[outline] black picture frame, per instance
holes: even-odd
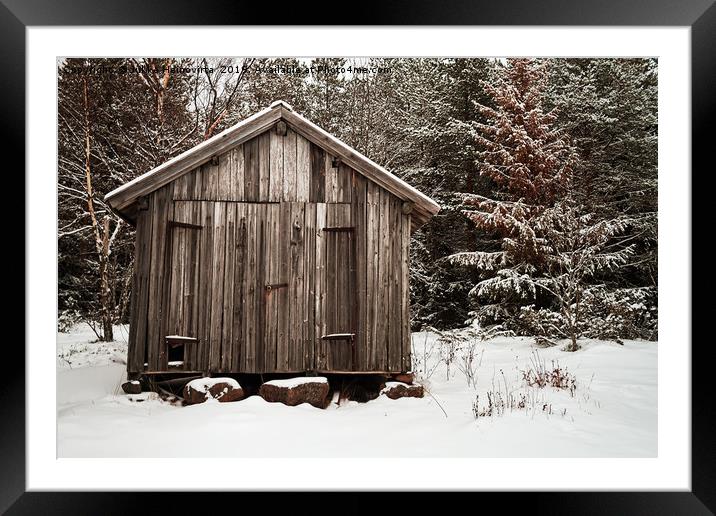
[[[25,29],[30,26],[95,25],[166,25],[325,24],[362,23],[374,25],[410,24],[425,25],[456,25],[691,26],[692,122],[692,169],[690,177],[692,196],[692,247],[700,243],[696,236],[712,234],[713,229],[698,234],[695,223],[710,224],[714,217],[709,213],[708,188],[693,188],[693,181],[713,171],[708,127],[713,125],[716,84],[716,7],[713,0],[654,0],[647,3],[623,0],[606,0],[599,2],[550,0],[536,1],[526,0],[430,2],[425,1],[363,2],[345,20],[335,16],[342,10],[317,8],[292,10],[280,15],[275,5],[265,2],[241,3],[224,0],[205,0],[199,3],[182,0],[125,1],[67,0],[2,0],[0,7],[1,62],[2,66],[3,148],[24,163],[24,154],[15,151],[23,147],[25,132]],[[524,510],[562,514],[713,514],[716,509],[716,456],[712,423],[715,411],[711,394],[714,362],[709,360],[712,343],[707,338],[692,348],[692,490],[688,492],[631,492],[467,494],[478,501],[452,500],[487,509],[496,497],[507,497],[510,510]],[[13,367],[4,371],[0,396],[2,435],[0,439],[0,510],[12,514],[58,513],[77,514],[123,514],[138,511],[185,512],[195,502],[206,508],[241,499],[242,507],[253,507],[258,501],[255,494],[193,494],[129,493],[25,492],[25,352],[18,345],[3,347]],[[368,512],[387,505],[372,501],[379,494],[335,493],[336,500],[325,500],[335,509],[338,502],[349,512]],[[697,342],[713,312],[713,302],[699,301],[692,288],[692,342]],[[703,277],[697,285],[703,293],[716,284],[706,273],[710,252],[697,253],[691,248],[692,278]],[[421,507],[423,495],[414,493],[404,502],[390,502],[399,512],[406,507]],[[302,494],[293,493],[287,502],[294,508],[310,507]],[[690,346],[691,342],[669,342],[660,345]],[[272,513],[278,500],[272,493]],[[18,181],[19,190],[25,191],[24,182]],[[326,13],[322,21],[315,12]],[[25,277],[33,272],[24,267]]]

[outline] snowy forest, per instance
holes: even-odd
[[[472,324],[493,335],[531,335],[547,345],[566,338],[570,350],[579,348],[578,338],[615,339],[657,339],[657,61],[652,59],[325,59],[192,59],[65,59],[58,64],[58,299],[60,331],[80,321],[91,325],[99,340],[112,341],[113,326],[128,321],[134,253],[134,229],[109,209],[102,197],[108,192],[281,99],[314,122],[440,203],[442,210],[412,236],[410,272],[411,323],[413,331],[453,329]]]

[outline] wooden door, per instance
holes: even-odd
[[[325,301],[323,309],[324,331],[319,344],[323,351],[319,353],[320,363],[318,369],[340,371],[353,370],[355,362],[355,318],[356,314],[355,247],[354,228],[345,227],[329,227],[324,230],[326,243],[325,260]]]
[[[199,338],[198,326],[199,310],[199,301],[198,297],[201,225],[184,221],[191,218],[191,211],[186,212],[167,223],[166,269],[168,273],[165,277],[165,300],[164,305],[166,312],[163,316],[165,324],[161,346],[160,361],[163,369],[192,370],[196,365],[196,355]]]

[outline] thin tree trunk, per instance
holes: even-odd
[[[101,315],[103,331],[101,339],[108,342],[113,340],[112,316],[112,297],[110,288],[108,260],[109,256],[109,216],[105,216],[102,229],[100,229],[94,207],[91,165],[91,136],[87,76],[84,76],[83,81],[85,159],[85,185],[87,196],[87,205],[95,237],[95,245],[99,260],[100,292]]]
[[[102,312],[103,337],[105,342],[113,341],[113,319],[112,314],[113,302],[113,298],[110,287],[109,274],[109,216],[105,216],[103,222],[102,249],[100,255],[101,306]]]

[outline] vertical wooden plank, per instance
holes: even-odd
[[[326,365],[325,351],[321,337],[325,332],[325,323],[323,307],[325,298],[325,261],[326,249],[325,234],[322,229],[326,226],[326,203],[318,203],[316,206],[316,229],[315,233],[316,237],[315,250],[316,261],[315,270],[315,295],[314,299],[315,307],[315,323],[314,354],[315,362],[314,369],[324,369]]]
[[[171,267],[172,271],[171,292],[169,299],[171,313],[173,311],[172,322],[166,329],[167,334],[187,335],[188,303],[189,303],[188,294],[190,288],[188,281],[187,272],[189,268],[189,240],[192,231],[185,228],[173,228]],[[188,222],[189,202],[180,200],[175,200],[172,220],[180,222]],[[187,365],[186,352],[183,358],[183,368]]]
[[[325,203],[325,161],[326,155],[323,149],[315,144],[311,143],[311,174],[310,197],[310,202]]]
[[[219,197],[219,164],[215,165],[210,161],[201,167],[204,169],[203,174],[205,199],[210,200],[217,200]]]
[[[252,300],[251,281],[253,278],[251,271],[252,262],[251,257],[253,233],[253,210],[255,206],[251,204],[243,204],[244,220],[243,224],[244,228],[243,264],[242,271],[243,301],[241,322],[242,326],[242,342],[240,354],[241,371],[250,372],[249,365],[249,355],[251,346],[250,318]]]
[[[197,323],[199,338],[199,343],[197,351],[196,368],[205,372],[209,372],[209,354],[211,343],[211,330],[213,258],[213,246],[214,230],[213,226],[214,212],[214,202],[203,201],[200,203],[202,226],[202,230],[200,246],[199,273],[199,283],[200,287],[198,305],[199,309]]]
[[[220,371],[221,362],[222,325],[223,311],[222,307],[223,301],[224,261],[226,226],[226,203],[214,203],[213,249],[212,264],[211,303],[211,315],[210,319],[211,333],[209,364],[209,370],[213,372]]]
[[[401,331],[402,347],[402,371],[406,372],[411,370],[411,352],[410,303],[409,280],[410,240],[411,215],[402,214],[401,227],[401,273],[400,275],[402,284],[401,295],[401,317],[402,327]]]
[[[343,254],[345,233],[328,233],[327,238],[327,252],[326,256],[327,280],[327,289],[326,296],[327,302],[325,307],[327,320],[326,334],[346,332],[344,319],[345,311],[343,290],[347,287],[343,282],[345,261]],[[328,370],[343,370],[345,355],[346,341],[326,341],[328,362]],[[332,221],[328,221],[330,226],[337,226],[338,222],[334,216]],[[340,206],[335,204],[329,204],[328,208]]]
[[[236,213],[236,203],[224,203],[226,213],[224,247],[224,270],[222,331],[221,360],[221,371],[226,372],[231,371],[232,357],[234,348],[233,325],[233,304],[235,287],[234,282],[235,251],[236,249],[235,235]]]
[[[378,364],[378,333],[377,320],[380,316],[377,310],[380,293],[378,289],[378,257],[380,237],[380,215],[378,202],[380,193],[379,187],[371,181],[367,181],[367,191],[366,210],[367,220],[366,233],[367,237],[366,244],[366,287],[367,291],[366,298],[367,313],[366,330],[368,364],[369,370],[377,370]]]
[[[135,247],[135,270],[133,283],[129,341],[128,346],[128,372],[140,372],[144,370],[145,356],[147,349],[147,325],[149,310],[149,299],[151,255],[152,230],[151,211],[146,208],[138,211]]]
[[[171,183],[164,187],[165,193],[164,212],[162,216],[165,227],[164,237],[163,265],[160,274],[162,275],[161,282],[159,330],[159,357],[158,370],[168,370],[168,351],[165,340],[165,336],[169,334],[170,314],[170,310],[174,304],[169,295],[171,284],[171,270],[173,258],[172,253],[174,236],[167,221],[173,220],[174,208],[172,199],[173,195],[172,191],[175,184]]]
[[[187,199],[188,193],[187,186],[189,177],[192,172],[188,172],[175,179],[174,183],[173,200],[182,200]]]
[[[160,317],[159,308],[161,292],[161,276],[157,275],[164,258],[163,251],[163,242],[165,238],[166,228],[160,219],[163,212],[160,207],[161,190],[148,195],[150,219],[152,225],[151,258],[149,277],[149,293],[147,325],[147,349],[146,356],[148,370],[158,370],[159,342],[159,327]]]
[[[226,157],[228,173],[227,184],[226,200],[233,201],[239,200],[235,196],[236,191],[237,187],[236,182],[236,151],[234,147],[226,152]]]
[[[311,173],[311,143],[301,135],[297,135],[296,182],[296,200],[300,202],[308,202],[310,199]]]
[[[349,332],[355,335],[348,344],[347,349],[348,356],[346,363],[346,367],[353,371],[360,370],[359,365],[356,346],[357,324],[357,314],[358,310],[357,299],[356,255],[356,244],[355,240],[356,236],[355,232],[350,232],[345,234],[347,238],[347,244],[348,249],[347,258],[348,262],[347,271],[348,277],[347,281],[348,287],[346,293],[347,315],[347,325],[350,329]]]
[[[266,212],[265,205],[259,204],[255,204],[254,210],[255,223],[253,249],[254,257],[254,265],[251,272],[253,276],[254,287],[252,301],[253,319],[251,324],[254,331],[253,354],[252,352],[254,372],[264,372],[264,362],[265,344],[264,340],[265,308],[265,292],[264,288],[265,280],[265,244],[266,240],[265,227],[265,220]]]
[[[234,346],[232,353],[232,371],[243,372],[244,368],[243,356],[246,346],[245,331],[246,279],[247,216],[246,203],[236,203],[236,229],[235,238],[236,254],[234,270],[233,330],[232,330]]]
[[[346,329],[345,333],[356,333],[355,310],[356,312],[356,288],[355,275],[356,271],[355,256],[355,244],[353,240],[355,236],[354,231],[342,233],[343,240],[342,247],[344,268],[343,279],[346,288],[341,289],[344,298],[342,304],[345,310],[343,314]],[[353,350],[355,346],[355,341],[346,342],[344,352],[343,367],[348,370],[352,368],[355,370],[355,361],[353,355]],[[341,204],[341,227],[352,227],[352,213],[351,204]]]
[[[402,201],[390,194],[390,226],[389,231],[391,235],[390,246],[389,284],[390,292],[389,348],[389,359],[388,364],[389,370],[399,372],[402,368],[403,345],[402,340],[402,291],[401,287],[402,281],[402,218]]]
[[[263,266],[265,270],[265,275],[263,295],[263,336],[264,344],[263,348],[262,369],[265,372],[271,372],[275,370],[275,335],[276,335],[274,323],[276,315],[275,312],[275,300],[274,291],[266,289],[265,285],[270,285],[275,283],[274,279],[275,267],[272,261],[273,255],[271,243],[275,239],[273,231],[274,226],[272,204],[266,207],[265,227],[266,225],[266,237],[264,241],[265,248],[263,252],[265,259]]]
[[[377,345],[380,370],[388,371],[388,348],[389,318],[391,303],[389,284],[390,280],[390,202],[390,193],[380,188],[380,226],[379,233],[380,241],[378,274],[379,278],[377,287],[379,292],[378,305],[378,314],[383,314],[378,318]]]
[[[244,154],[244,145],[242,144],[236,147],[231,151],[233,166],[232,199],[236,201],[241,201],[245,199],[244,190],[245,179],[244,174],[245,165]]]
[[[193,199],[196,178],[197,176],[197,169],[194,169],[184,175],[185,180],[184,195],[180,200],[185,200],[187,201]],[[179,200],[180,196],[175,193],[174,198]],[[176,185],[175,188],[176,191]]]
[[[266,204],[258,204],[256,212],[257,235],[256,250],[257,254],[256,273],[257,286],[256,289],[256,304],[255,308],[257,317],[256,322],[256,347],[255,352],[256,368],[259,373],[265,371],[265,350],[266,346],[265,337],[266,313],[266,292],[265,288],[266,278],[266,267],[268,240],[266,219],[268,210]]]
[[[366,247],[367,226],[366,221],[366,195],[367,183],[366,178],[353,170],[352,174],[353,184],[351,224],[355,229],[355,262],[356,272],[355,276],[356,286],[355,306],[356,358],[355,370],[369,371],[367,351],[366,325],[367,321],[366,286],[367,281],[366,258],[367,254]]]
[[[231,185],[232,169],[230,152],[226,152],[218,155],[217,190],[217,194],[216,199],[223,201],[231,200]]]
[[[338,202],[338,170],[340,169],[332,167],[334,158],[331,154],[326,154],[324,163],[325,177],[325,199],[327,203],[334,203]]]
[[[166,288],[168,283],[166,279],[167,243],[168,238],[167,225],[173,189],[173,184],[171,183],[152,193],[153,200],[150,204],[152,212],[152,261],[150,275],[150,291],[148,329],[148,362],[150,370],[160,370],[162,362],[166,363],[166,354],[163,332],[166,327]]]
[[[261,326],[264,320],[264,278],[262,274],[263,270],[264,220],[265,209],[261,204],[253,204],[252,209],[253,217],[251,242],[249,246],[251,254],[249,275],[250,273],[251,311],[251,320],[249,324],[253,336],[250,353],[250,359],[253,372],[262,372],[264,357],[263,329]]]
[[[179,247],[179,251],[181,258],[180,278],[182,295],[181,300],[180,321],[177,329],[180,335],[191,336],[191,319],[193,288],[193,280],[191,266],[191,254],[193,250],[192,241],[193,236],[200,230],[195,230],[185,229],[182,241]],[[191,202],[181,202],[180,205],[175,207],[175,216],[178,209],[182,216],[181,220],[186,222],[193,223]],[[187,366],[188,355],[185,347],[184,365]]]
[[[289,129],[285,137],[283,137],[283,168],[284,172],[282,201],[292,202],[296,200],[297,170],[297,141],[295,132]]]
[[[316,203],[305,203],[304,234],[305,234],[304,251],[304,263],[305,267],[303,297],[303,329],[302,333],[303,339],[303,370],[308,370],[313,369],[314,346],[315,330],[315,280],[316,258]]]
[[[289,249],[288,302],[289,306],[288,341],[288,370],[293,371],[302,371],[303,359],[302,332],[303,310],[302,298],[304,270],[303,250],[304,242],[304,203],[290,203],[290,211],[291,215],[289,233],[290,242]]]
[[[193,176],[192,180],[193,186],[193,190],[191,194],[191,199],[198,200],[205,200],[203,178],[204,167],[200,166],[195,169],[191,174]]]
[[[337,193],[336,197],[338,202],[348,203],[352,202],[353,186],[353,169],[344,163],[341,163],[338,169],[336,182],[337,186]]]
[[[265,284],[274,285],[281,283],[280,259],[278,251],[280,214],[280,204],[269,204],[267,208],[266,222],[267,226],[266,251],[266,261],[264,265],[266,269],[266,277]],[[269,373],[276,370],[277,339],[278,329],[278,304],[279,294],[277,290],[264,290],[265,304],[265,316],[264,321],[265,325],[264,336],[265,345],[264,350],[264,370]]]
[[[333,329],[327,333],[354,333],[353,316],[353,309],[355,293],[355,288],[353,284],[353,275],[354,269],[352,251],[352,232],[334,232],[327,237],[334,242],[332,254],[326,256],[328,269],[334,269],[332,276],[334,278],[333,289],[335,293],[328,305],[333,307]],[[342,371],[351,369],[353,343],[349,339],[338,341],[330,341],[329,369]],[[329,225],[335,227],[349,227],[351,223],[351,205],[341,203],[329,205],[329,209],[334,213],[329,218]]]
[[[246,205],[246,265],[244,273],[244,281],[246,285],[246,295],[245,314],[242,321],[245,323],[244,338],[245,342],[243,350],[244,371],[248,372],[256,372],[256,296],[257,285],[256,268],[257,264],[256,257],[256,244],[258,235],[257,230],[257,205],[253,204]]]
[[[335,320],[337,311],[336,286],[336,233],[325,232],[324,279],[324,301],[322,304],[323,329],[322,334],[318,336],[319,340],[324,335],[337,333]],[[321,353],[322,365],[321,369],[328,370],[332,370],[334,363],[333,349],[336,344],[332,341],[321,340]],[[327,226],[333,226],[330,215],[333,204],[327,204]]]
[[[274,129],[268,130],[270,145],[270,174],[269,197],[269,201],[276,202],[281,201],[283,196],[284,173],[283,136],[279,136]]]
[[[290,306],[288,292],[289,288],[282,288],[277,290],[278,298],[278,322],[277,345],[277,371],[288,371],[289,365],[289,323],[293,307]],[[290,273],[290,252],[291,222],[291,204],[282,202],[280,206],[280,227],[279,231],[280,273],[281,283],[290,283],[289,277]]]
[[[199,288],[200,272],[199,268],[200,258],[200,251],[199,246],[204,229],[192,231],[190,237],[190,248],[188,252],[187,281],[187,287],[189,290],[187,308],[187,326],[186,335],[199,339],[198,323],[199,311]],[[201,202],[188,202],[187,213],[192,223],[201,225]],[[199,343],[193,343],[184,358],[188,360],[186,369],[195,370],[197,362],[197,355],[199,348]]]
[[[166,334],[179,334],[181,330],[179,326],[181,319],[181,308],[183,293],[181,290],[181,260],[179,250],[182,246],[183,234],[183,228],[173,227],[169,227],[168,232],[170,233],[168,243],[171,247],[168,250],[168,258],[167,263],[169,268],[167,272],[168,289],[167,306],[167,319]],[[169,220],[181,220],[182,215],[181,208],[181,203],[172,202],[172,209],[169,214]]]
[[[244,143],[244,200],[254,202],[258,200],[259,180],[258,145],[258,139],[254,138]]]
[[[257,137],[258,141],[259,182],[259,190],[257,200],[264,202],[269,200],[270,180],[270,136],[269,132],[265,132]]]
[[[323,335],[337,333],[339,333],[337,316],[339,311],[338,302],[338,287],[337,261],[339,256],[338,249],[338,233],[332,232],[326,232],[325,237],[326,244],[325,251],[325,297],[326,301],[324,305],[324,323],[325,329]],[[326,223],[327,227],[336,227],[338,223],[337,209],[338,204],[326,204]],[[327,347],[326,356],[329,369],[332,364],[331,358],[333,343],[329,341],[325,343]]]

